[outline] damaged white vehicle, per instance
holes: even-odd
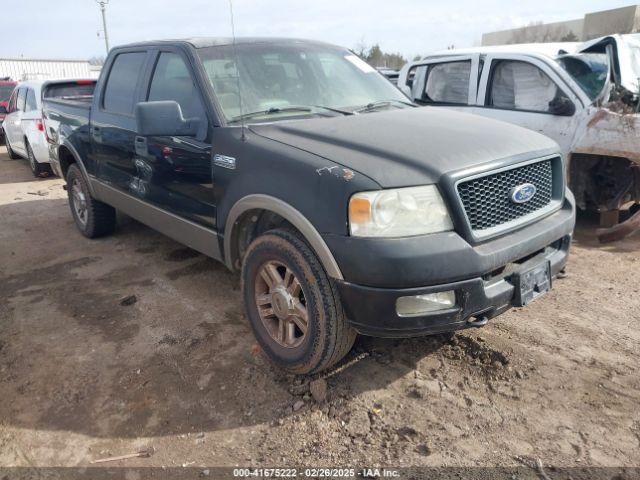
[[[557,141],[567,158],[569,182],[581,209],[600,211],[602,225],[616,225],[620,210],[626,210],[640,202],[640,123],[639,106],[640,84],[640,34],[607,36],[584,43],[527,44],[454,50],[436,53],[406,65],[400,72],[398,86],[418,104],[452,108],[509,122],[540,132]]]

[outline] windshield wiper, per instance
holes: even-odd
[[[317,109],[329,111],[342,114],[343,115],[353,115],[354,112],[337,108],[318,105],[309,105],[311,106],[299,105],[301,106],[274,107],[264,110],[246,113],[232,118],[229,123],[237,122],[238,121],[259,116],[265,116],[273,114],[291,112],[312,112]]]
[[[373,102],[354,110],[354,113],[358,113],[372,111],[378,108],[382,107],[389,106],[395,103],[409,106],[416,107],[416,105],[408,101],[397,100],[393,99],[394,100],[385,100]]]
[[[253,112],[245,113],[241,115],[236,116],[229,120],[229,124],[230,123],[259,116],[264,116],[278,113],[295,112],[311,112],[314,110],[310,107],[299,107],[296,106],[292,107],[282,107],[284,108],[273,107],[266,110],[262,110]]]

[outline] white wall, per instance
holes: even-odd
[[[81,61],[38,59],[4,59],[0,58],[0,78],[5,77],[20,81],[29,80],[63,79],[66,78],[97,78],[100,72],[99,67],[91,66],[87,61]]]

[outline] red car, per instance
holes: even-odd
[[[0,80],[0,141],[4,143],[4,131],[2,128],[2,123],[5,117],[9,99],[14,89],[18,82],[7,80]]]

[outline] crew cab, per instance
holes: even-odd
[[[418,108],[376,70],[344,48],[314,41],[252,38],[242,39],[203,38],[180,41],[145,42],[111,49],[90,103],[85,99],[44,99],[45,116],[58,121],[52,166],[66,181],[71,213],[80,232],[90,238],[107,235],[116,229],[116,209],[187,245],[226,264],[230,270],[241,270],[241,285],[246,314],[261,348],[276,364],[294,373],[320,372],[339,361],[351,348],[357,333],[390,337],[416,336],[480,326],[515,305],[526,305],[549,290],[553,278],[565,267],[575,220],[574,199],[564,183],[562,154],[557,144],[544,136],[513,125],[453,111]]]
[[[617,222],[620,210],[626,210],[640,202],[640,136],[636,133],[640,126],[640,34],[608,36],[581,43],[524,44],[449,50],[428,55],[405,66],[400,73],[398,86],[418,104],[454,109],[509,122],[543,133],[556,141],[567,159],[569,184],[581,209],[601,212],[601,224],[609,226]]]

